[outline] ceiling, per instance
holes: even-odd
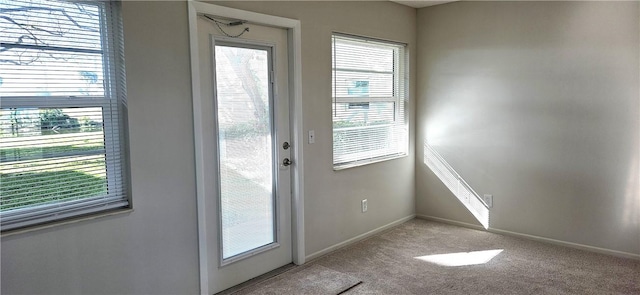
[[[421,8],[445,3],[454,2],[458,0],[450,0],[446,1],[438,0],[416,0],[404,1],[390,0],[390,1],[416,8]]]

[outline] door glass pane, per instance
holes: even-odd
[[[253,49],[228,46],[215,46],[217,101],[217,118],[218,122],[221,205],[222,255],[225,259],[275,242],[274,221],[275,217],[273,187],[273,154],[271,138],[271,115],[269,76],[270,70],[269,51],[262,49]]]

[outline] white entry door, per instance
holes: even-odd
[[[204,100],[211,99],[210,119],[213,137],[213,150],[209,150],[214,177],[209,180],[216,199],[207,208],[209,218],[207,228],[208,243],[213,245],[208,257],[208,286],[210,293],[216,293],[292,262],[291,221],[291,158],[289,114],[287,32],[283,29],[263,26],[248,23],[235,26],[227,25],[234,21],[214,15],[199,15],[197,19],[201,96]],[[238,37],[232,37],[242,32],[245,27],[251,29]]]

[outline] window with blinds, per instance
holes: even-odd
[[[407,82],[405,45],[401,44],[348,35],[334,34],[332,38],[332,61],[333,75],[332,79],[333,101],[332,113],[333,121],[333,164],[335,170],[406,156],[408,148],[408,128],[406,118]]]
[[[126,184],[125,136],[126,102],[122,32],[119,3],[108,1],[0,0],[0,119],[0,226],[3,231],[129,206]]]

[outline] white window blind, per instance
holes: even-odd
[[[0,225],[3,231],[101,211],[129,206],[126,179],[125,138],[126,102],[122,32],[119,2],[104,1],[0,0],[0,119]]]
[[[333,80],[333,107],[332,111],[333,123],[333,164],[335,170],[401,157],[407,155],[408,143],[408,130],[406,118],[407,82],[405,45],[396,43],[339,34],[334,34],[332,38]]]

